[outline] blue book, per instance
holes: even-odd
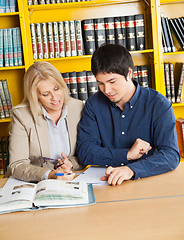
[[[4,65],[5,67],[9,67],[8,51],[8,38],[7,29],[3,29],[3,39],[4,45],[3,43],[4,49]]]
[[[5,12],[10,12],[10,9],[9,0],[5,0]]]
[[[19,66],[23,64],[22,59],[22,46],[21,37],[20,28],[18,27],[16,28],[17,32],[17,45],[18,59],[18,64]]]
[[[5,0],[0,0],[0,13],[5,13],[6,12],[5,9]]]
[[[0,67],[3,67],[3,29],[0,29]]]
[[[12,28],[8,28],[7,30],[8,44],[8,52],[9,66],[14,66],[13,57],[13,50],[12,35]]]
[[[13,42],[12,40],[13,44],[13,54],[14,66],[18,66],[18,58],[17,43],[17,32],[16,28],[12,28],[12,38]]]
[[[10,13],[11,12],[16,12],[16,7],[15,0],[8,0],[9,2]]]

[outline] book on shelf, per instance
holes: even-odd
[[[32,47],[33,55],[33,59],[37,59],[38,57],[37,51],[36,36],[35,28],[35,24],[31,23],[30,26],[31,35]]]
[[[109,18],[104,18],[105,24],[106,42],[108,44],[115,44],[115,30],[114,17],[107,17]]]
[[[135,22],[135,28],[136,44],[136,50],[144,50],[145,48],[145,29],[144,24],[145,26],[144,21],[144,14],[138,14],[134,16]]]
[[[179,33],[176,23],[177,22],[173,19],[169,19],[169,24],[171,27],[171,29],[179,43],[181,48],[184,49],[184,40],[180,34],[180,31]]]
[[[18,66],[18,51],[17,46],[18,48],[17,39],[17,32],[16,28],[12,28],[12,36],[13,50],[13,56],[14,66]]]
[[[3,40],[4,54],[4,65],[5,67],[9,67],[9,63],[8,48],[8,36],[7,29],[3,29]]]
[[[176,121],[176,128],[177,134],[178,144],[179,150],[181,157],[184,157],[184,119],[180,118],[177,118]]]
[[[78,99],[78,91],[77,78],[75,70],[74,72],[69,72],[69,76],[70,86],[71,97]]]
[[[4,173],[3,160],[3,152],[1,138],[0,141],[0,175],[3,175]]]
[[[167,50],[167,52],[171,52],[171,46],[169,38],[169,33],[168,32],[166,23],[165,18],[163,13],[161,13],[161,19],[162,33],[165,39]]]
[[[70,38],[71,50],[71,56],[77,56],[77,48],[76,41],[75,26],[75,22],[74,20],[70,20],[69,23]]]
[[[149,87],[149,83],[148,70],[148,65],[143,65],[141,66],[137,66],[138,78],[138,83],[141,85],[139,86],[145,87]]]
[[[92,72],[93,71],[86,71],[87,86],[88,92],[88,97],[89,97],[97,92],[98,92],[98,84],[95,77]]]
[[[52,22],[47,22],[47,30],[48,44],[49,54],[49,58],[54,58],[54,48],[53,33]]]
[[[21,36],[20,27],[16,27],[17,35],[17,50],[18,64],[20,67],[23,63],[23,59],[22,50],[22,43]]]
[[[55,179],[43,180],[36,184],[28,182],[18,180],[10,177],[7,181],[3,188],[1,192],[0,205],[0,213],[6,213],[20,211],[24,211],[39,210],[53,208],[58,208],[75,207],[91,205],[96,203],[92,184],[88,184],[83,181],[76,181],[78,182],[71,181],[60,181]]]
[[[96,49],[100,47],[102,44],[106,43],[106,39],[105,24],[104,18],[97,18],[95,19],[94,19],[95,35],[95,39]]]
[[[176,62],[175,65],[174,77],[175,83],[175,88],[176,102],[179,103],[177,102],[182,102],[183,85],[184,75],[184,63],[180,62]]]
[[[17,8],[17,1],[15,0],[0,0],[0,13],[16,12]]]
[[[167,29],[169,40],[171,47],[171,52],[175,52],[176,50],[174,44],[173,38],[171,33],[171,29],[170,29],[168,17],[165,17],[165,21]]]
[[[120,17],[120,16],[118,17],[114,17],[114,21],[115,33],[115,43],[118,44],[122,45],[122,46],[126,47],[126,31],[125,22],[125,18],[124,16]]]
[[[78,99],[79,99],[85,102],[87,100],[88,96],[87,81],[86,75],[86,71],[82,71],[80,72],[76,72],[77,79],[78,95]]]
[[[3,67],[4,63],[3,65],[4,59],[4,55],[3,40],[3,29],[0,29],[0,67]]]
[[[58,31],[59,45],[59,57],[65,57],[65,50],[64,35],[63,23],[64,22],[60,21],[58,23]]]
[[[130,51],[135,51],[136,49],[136,44],[135,29],[135,19],[134,15],[128,15],[130,16],[125,16],[126,32],[126,37],[127,39],[126,44],[126,48]]]
[[[75,20],[75,25],[76,39],[77,51],[77,55],[80,56],[84,54],[83,40],[82,35],[82,31],[81,20]]]
[[[37,49],[38,59],[43,59],[43,53],[42,38],[41,29],[41,25],[40,23],[36,23],[35,25],[36,35]]]
[[[47,30],[46,23],[41,23],[41,30],[42,38],[43,52],[43,58],[46,59],[49,57],[48,46],[47,34]]]
[[[176,28],[177,29],[180,36],[181,37],[183,42],[184,42],[184,34],[182,26],[180,26],[180,24],[178,20],[178,18],[174,18],[173,20]]]
[[[6,172],[9,159],[9,137],[5,136],[2,136],[0,140],[0,151],[2,155],[2,167],[3,171],[1,171],[1,174],[5,174],[5,172]]]
[[[53,36],[54,50],[54,56],[55,58],[59,58],[59,44],[58,29],[58,23],[56,22],[52,22],[53,28]]]
[[[70,34],[69,25],[69,21],[64,21],[63,24],[64,28],[64,32],[65,46],[65,56],[67,57],[71,57],[71,47]]]
[[[133,73],[132,76],[133,74],[132,79],[138,83],[138,66],[134,66],[133,69]]]
[[[5,118],[5,114],[3,104],[3,102],[0,94],[0,119],[4,119]]]
[[[86,19],[82,21],[82,28],[83,32],[82,30],[84,44],[85,54],[88,55],[92,55],[96,48],[95,45],[95,35],[94,24],[93,19]]]
[[[0,0],[0,13],[5,13],[6,11],[6,9],[5,0]]]
[[[175,103],[176,99],[175,101],[175,90],[174,75],[174,67],[173,63],[169,63],[169,72],[170,80],[171,94],[171,102],[174,103]]]
[[[8,56],[9,64],[10,68],[12,66],[14,66],[13,53],[13,47],[12,34],[12,30],[13,29],[9,28],[7,30],[8,46]]]
[[[171,101],[171,90],[170,79],[169,64],[170,63],[164,63],[164,72],[165,86],[165,90],[166,96],[169,101]]]
[[[6,99],[4,90],[3,86],[3,82],[4,81],[0,80],[0,96],[2,101],[3,109],[5,114],[5,118],[9,118],[10,116],[10,112],[8,108],[7,101]]]

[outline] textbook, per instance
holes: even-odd
[[[96,203],[92,185],[88,185],[83,181],[72,182],[70,181],[62,181],[54,179],[50,179],[41,181],[38,184],[18,180],[10,177],[3,188],[0,194],[0,214],[5,213],[20,211],[24,211],[39,210],[51,208],[58,208],[73,207],[89,205]]]

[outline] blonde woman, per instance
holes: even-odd
[[[74,176],[73,170],[83,169],[79,164],[75,155],[77,134],[77,126],[81,116],[81,112],[84,105],[82,101],[71,98],[67,87],[59,71],[54,66],[47,62],[36,62],[26,71],[24,78],[24,98],[21,104],[13,108],[12,113],[12,123],[10,133],[9,151],[10,157],[10,161],[8,171],[15,178],[26,181],[39,181],[45,179],[52,179],[57,178],[63,180],[71,180]],[[58,177],[56,173],[71,173]]]

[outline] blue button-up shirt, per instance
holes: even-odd
[[[131,168],[135,173],[135,179],[142,177],[147,177],[167,172],[176,168],[180,161],[175,123],[175,118],[171,103],[162,95],[156,91],[150,88],[144,88],[134,83],[136,85],[136,91],[130,101],[126,103],[124,112],[117,105],[113,103],[100,91],[88,99],[83,110],[83,115],[81,121],[79,122],[77,154],[80,162],[86,165],[90,165],[111,166],[116,167],[125,165]],[[152,148],[147,155],[145,154],[139,159],[128,161],[126,155],[138,137],[139,138],[147,142],[149,142]]]

